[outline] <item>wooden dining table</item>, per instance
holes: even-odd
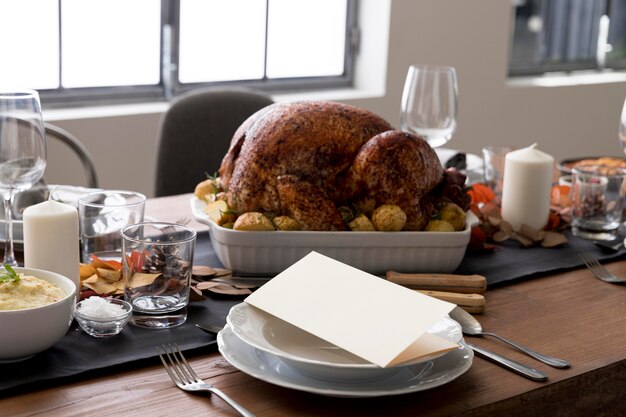
[[[273,385],[243,373],[226,361],[213,345],[190,357],[190,364],[204,380],[218,387],[257,416],[579,416],[626,416],[626,285],[616,285],[598,281],[585,267],[574,270],[522,280],[488,289],[486,312],[476,316],[485,329],[510,338],[543,353],[569,360],[572,365],[566,369],[551,368],[490,337],[465,337],[473,343],[532,366],[547,373],[550,378],[544,383],[526,379],[477,356],[468,371],[451,382],[435,388],[409,394],[364,398],[348,398],[328,397]],[[236,412],[218,397],[205,394],[190,394],[176,388],[165,372],[157,357],[82,375],[29,385],[0,393],[0,416],[99,416],[103,415],[138,416],[236,416]],[[175,220],[190,215],[190,194],[148,199],[145,215],[162,220]],[[605,265],[615,274],[626,276],[626,260],[619,260]],[[192,221],[191,226],[205,232],[208,226]]]

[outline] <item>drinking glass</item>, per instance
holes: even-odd
[[[125,283],[125,300],[133,306],[132,325],[148,328],[168,328],[183,324],[187,317],[186,307],[189,300],[190,283],[193,265],[193,260],[196,238],[196,232],[186,226],[172,223],[146,222],[126,226],[121,232],[123,242],[123,271]]]
[[[622,107],[622,117],[620,117],[619,126],[619,139],[623,149],[624,149],[624,153],[626,153],[626,97],[624,100],[624,104]]]
[[[46,165],[46,147],[44,126],[38,92],[31,90],[23,91],[0,92],[0,193],[3,197],[5,222],[5,247],[3,264],[17,265],[13,248],[12,206],[16,193],[27,190],[42,178]]]
[[[102,190],[83,195],[78,200],[78,206],[81,241],[81,259],[83,263],[89,263],[94,260],[94,256],[101,259],[108,259],[117,260],[121,259],[122,249],[122,237],[119,231],[128,225],[143,222],[146,197],[142,194],[137,192],[120,190]]]
[[[401,129],[422,137],[433,147],[442,146],[450,140],[457,127],[457,103],[458,89],[456,72],[454,67],[442,66],[412,65],[409,69],[403,91],[401,106]]]
[[[626,169],[618,168],[608,171],[603,170],[604,166],[586,166],[572,169],[572,233],[577,236],[593,240],[614,240],[618,235],[618,229],[622,221],[624,198],[626,194]]]

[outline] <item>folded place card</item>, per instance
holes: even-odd
[[[250,304],[362,358],[382,367],[398,364],[436,353],[454,349],[458,345],[425,332],[440,320],[456,306],[419,293],[357,269],[315,252],[312,252],[271,280],[244,300]]]

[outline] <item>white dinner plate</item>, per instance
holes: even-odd
[[[450,382],[464,373],[470,368],[473,358],[472,352],[462,340],[458,348],[434,360],[400,368],[393,374],[383,379],[372,381],[331,381],[314,378],[304,375],[293,368],[276,356],[257,349],[247,344],[233,333],[228,325],[217,336],[218,348],[223,357],[232,365],[244,373],[269,383],[284,387],[323,395],[341,397],[370,397],[395,395],[415,392],[433,388]]]
[[[441,352],[398,365],[382,368],[259,309],[246,303],[242,303],[232,307],[227,317],[227,322],[233,333],[248,345],[277,357],[299,372],[308,376],[324,380],[359,381],[370,381],[385,378],[394,373],[400,368],[425,362],[446,354]],[[462,332],[458,323],[446,316],[427,332],[457,344],[462,340]],[[373,328],[372,337],[376,336]]]

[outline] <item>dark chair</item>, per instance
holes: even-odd
[[[246,119],[260,109],[274,103],[270,97],[256,90],[240,88],[207,88],[188,92],[175,98],[167,112],[162,116],[159,132],[160,140],[157,159],[155,196],[163,196],[193,192],[196,185],[206,178],[206,174],[213,175],[219,169],[222,160],[229,148],[230,142],[236,130]]]
[[[83,165],[87,187],[92,188],[98,188],[98,181],[94,163],[90,153],[82,142],[73,135],[65,130],[57,126],[50,123],[44,122],[44,127],[47,141],[52,140],[61,142],[72,150],[80,160],[81,164]],[[49,188],[43,178],[31,188],[16,194],[13,206],[13,218],[17,220],[21,220],[23,210],[27,207],[45,201],[49,196]],[[1,214],[0,218],[5,218]],[[61,163],[59,161],[54,163]]]

